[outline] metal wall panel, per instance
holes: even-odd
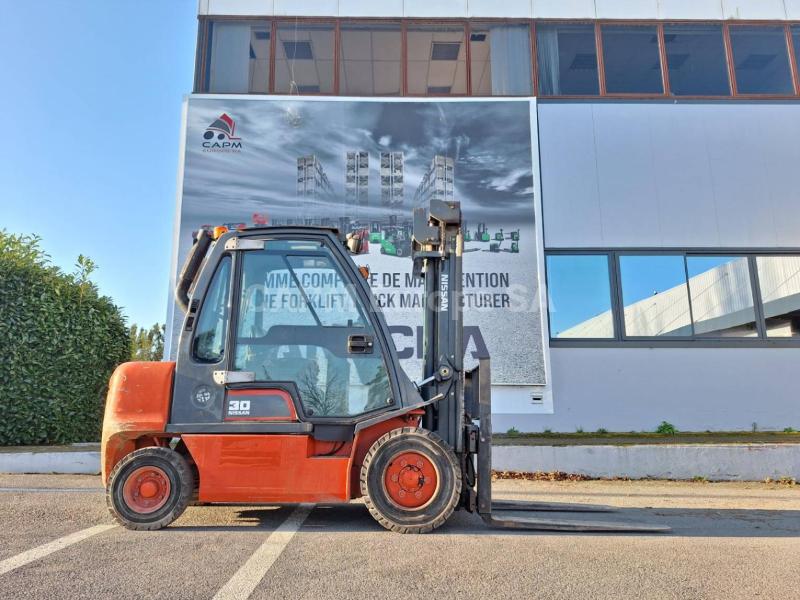
[[[610,431],[653,431],[663,419],[684,431],[726,430],[750,430],[754,425],[762,431],[800,425],[800,410],[795,385],[800,348],[705,348],[701,349],[679,348],[552,348],[550,352],[553,377],[554,415],[497,414],[493,416],[495,431],[504,431],[512,426],[522,431],[542,431],[545,427],[554,431],[573,432],[579,427],[588,432],[604,428]]]
[[[662,102],[551,102],[538,103],[545,247],[800,247],[800,144],[800,106],[795,103],[688,102],[679,104]]]

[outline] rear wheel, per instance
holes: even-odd
[[[182,514],[191,500],[194,489],[194,476],[191,468],[185,458],[173,450],[161,447],[150,447],[138,450],[126,456],[115,467],[110,474],[106,495],[108,508],[115,520],[128,529],[137,530],[154,530],[167,526]]]
[[[368,451],[361,469],[361,490],[370,513],[382,525],[388,529],[402,533],[425,533],[438,527],[446,521],[455,509],[459,500],[462,484],[461,472],[455,455],[450,447],[434,433],[420,428],[400,428],[392,431],[379,438]]]

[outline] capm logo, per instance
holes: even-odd
[[[235,137],[236,124],[234,119],[225,112],[207,127],[203,135],[203,139],[202,146],[205,152],[227,152],[231,153],[240,152],[242,148],[241,137]]]

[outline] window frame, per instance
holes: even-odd
[[[334,60],[337,71],[337,95],[341,95],[347,97],[370,98],[391,98],[402,97],[406,95],[405,78],[406,52],[405,19],[399,18],[354,18],[345,17],[337,19],[336,40],[336,44],[337,54]],[[370,26],[396,26],[400,34],[400,96],[366,95],[341,94],[341,80],[340,79],[342,64],[341,29],[343,25],[353,25],[369,27]]]
[[[599,53],[601,50],[601,42],[599,38],[599,32],[596,21],[590,19],[576,20],[549,19],[545,20],[539,20],[536,22],[545,25],[589,25],[593,27],[593,31],[595,42],[595,54],[597,65],[598,95],[572,94],[544,95],[539,95],[539,87],[538,48],[537,27],[531,27],[534,38],[533,52],[534,70],[534,74],[536,78],[534,82],[534,93],[537,98],[550,100],[555,99],[596,98],[605,95],[605,84],[604,75],[601,71],[602,58]]]
[[[614,338],[552,338],[548,314],[548,326],[549,346],[554,347],[638,347],[644,348],[665,347],[686,348],[690,347],[713,348],[800,347],[800,337],[792,338],[768,337],[756,261],[757,257],[784,256],[800,257],[800,248],[647,248],[554,248],[545,250],[545,281],[547,281],[547,255],[607,255],[609,260],[609,281],[615,333]],[[624,307],[622,295],[620,256],[682,256],[687,279],[687,299],[689,306],[692,331],[692,336],[628,336],[624,327]],[[757,337],[736,337],[695,335],[686,259],[693,257],[721,257],[742,257],[747,258]],[[549,290],[547,300],[549,306]]]
[[[426,97],[439,98],[463,98],[472,96],[471,81],[471,60],[470,39],[471,31],[469,19],[438,19],[416,18],[404,18],[402,26],[402,68],[403,96],[414,98]],[[464,34],[463,41],[465,48],[465,93],[461,94],[450,93],[422,94],[415,94],[408,92],[408,45],[407,38],[409,26],[413,28],[419,26],[426,27],[434,27],[439,26],[443,27],[462,26]]]
[[[665,95],[672,99],[714,99],[723,100],[736,97],[734,85],[735,78],[732,69],[732,56],[731,47],[729,43],[728,30],[726,25],[726,21],[716,21],[705,20],[701,21],[662,21],[660,28],[661,46],[663,50],[662,60],[663,71],[665,83]],[[723,55],[727,77],[728,87],[728,93],[721,95],[705,95],[691,94],[677,95],[672,93],[669,75],[669,66],[664,29],[665,25],[670,26],[693,25],[720,26],[723,46]]]
[[[788,99],[797,97],[800,93],[800,83],[795,62],[793,65],[793,44],[791,36],[791,22],[785,21],[729,21],[724,21],[724,35],[726,43],[726,51],[732,95],[734,97],[746,99]],[[747,27],[782,28],[789,64],[789,70],[792,92],[786,94],[766,93],[739,93],[736,75],[732,39],[730,35],[731,27]]]
[[[618,321],[617,298],[613,284],[614,278],[612,259],[611,254],[605,251],[593,250],[571,249],[570,250],[548,251],[545,252],[545,287],[547,291],[547,318],[548,334],[550,341],[567,341],[567,343],[571,343],[575,341],[581,342],[602,343],[612,342],[619,339],[620,331],[620,325]],[[613,337],[589,338],[562,338],[553,336],[552,327],[549,308],[550,304],[550,298],[549,287],[550,277],[547,258],[549,256],[606,256],[607,260],[607,271],[609,290],[610,309],[612,314]]]
[[[440,19],[392,17],[301,17],[210,15],[200,15],[199,20],[195,64],[194,93],[207,95],[209,54],[213,23],[219,21],[265,21],[271,24],[271,37],[268,95],[294,95],[275,91],[276,34],[278,25],[310,25],[315,24],[334,25],[333,89],[331,93],[304,93],[303,96],[340,96],[340,51],[342,23],[366,24],[401,24],[401,97],[459,98],[464,97],[489,98],[538,98],[550,100],[584,98],[588,99],[723,100],[739,99],[777,100],[800,99],[800,60],[793,46],[792,28],[800,26],[800,20],[707,20],[673,19],[669,20],[569,19],[558,18],[550,19],[500,18],[485,17],[475,18],[444,18]],[[482,96],[473,95],[471,77],[470,35],[472,24],[503,23],[529,26],[531,40],[532,96],[511,96],[505,95]],[[573,95],[539,96],[539,76],[536,32],[538,24],[594,24],[598,67],[599,95]],[[725,55],[730,91],[729,95],[687,95],[675,96],[671,94],[664,36],[664,25],[704,25],[722,25]],[[465,32],[466,94],[408,94],[407,27],[416,25],[463,26]],[[663,90],[662,94],[632,93],[607,93],[601,28],[605,25],[638,25],[655,26],[657,30]],[[783,28],[790,67],[793,91],[788,94],[740,94],[737,88],[730,35],[730,27],[739,25]],[[353,96],[375,98],[380,96]]]
[[[340,41],[340,25],[341,19],[335,18],[309,17],[297,17],[292,19],[280,18],[272,18],[269,83],[269,94],[279,96],[323,96],[328,97],[340,95],[339,87]],[[297,93],[277,91],[275,87],[275,78],[277,58],[277,37],[278,27],[287,26],[304,26],[325,25],[332,26],[333,38],[333,54],[332,67],[333,71],[332,92],[309,92]]]
[[[601,94],[607,97],[624,99],[637,98],[662,98],[669,97],[669,84],[666,72],[666,55],[664,47],[663,22],[631,20],[603,20],[596,22],[596,40],[598,52],[598,73],[602,81]],[[605,58],[603,54],[603,35],[602,28],[609,27],[655,27],[657,40],[662,89],[662,93],[630,92],[608,92],[605,65]]]

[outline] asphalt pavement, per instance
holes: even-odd
[[[155,532],[131,532],[112,524],[98,477],[49,475],[0,475],[0,598],[191,598],[426,598],[623,599],[698,598],[800,598],[800,486],[753,483],[702,483],[614,481],[554,482],[495,481],[495,497],[518,500],[606,504],[621,508],[607,515],[547,513],[537,517],[649,522],[673,527],[670,534],[573,534],[490,530],[477,516],[459,512],[435,533],[409,536],[390,533],[373,521],[363,504],[298,506],[193,506],[169,528]]]

